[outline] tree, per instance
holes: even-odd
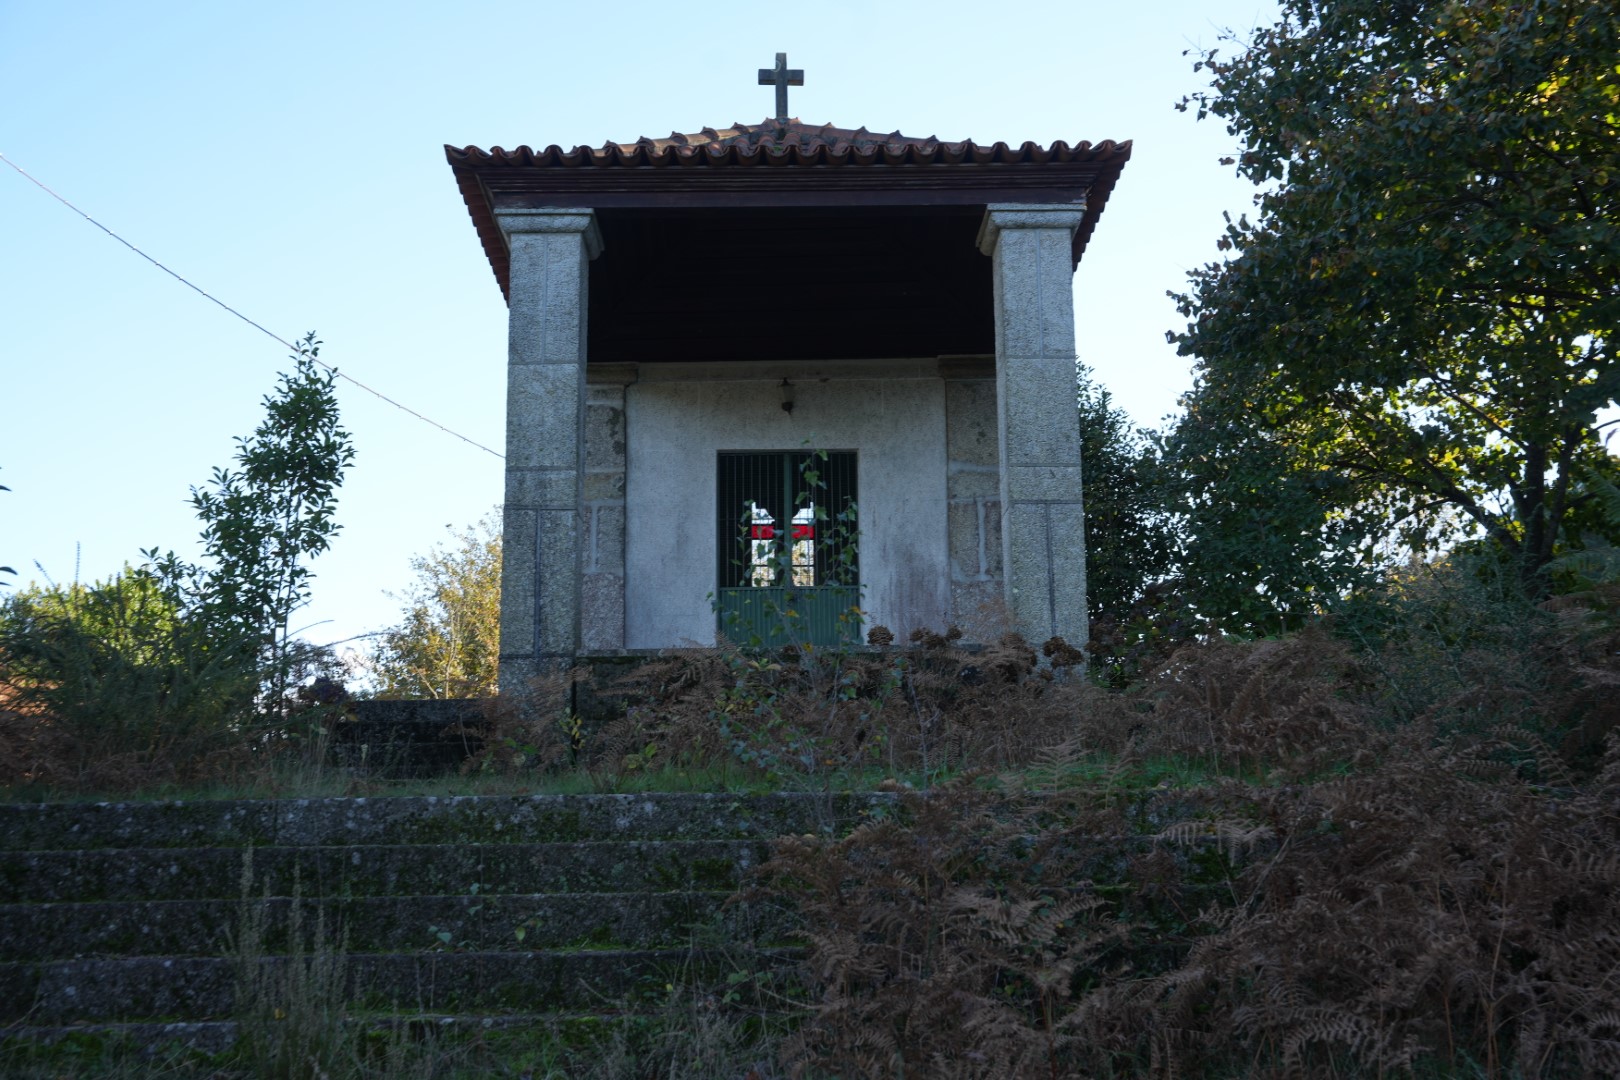
[[[1175,523],[1178,603],[1184,602],[1201,626],[1241,635],[1272,635],[1295,629],[1371,576],[1377,524],[1372,515],[1345,512],[1342,507],[1355,501],[1351,485],[1343,475],[1311,456],[1310,449],[1258,428],[1242,410],[1213,407],[1208,397],[1195,393],[1185,400],[1186,412],[1160,440],[1159,476],[1165,512]]]
[[[1090,618],[1117,617],[1140,597],[1144,588],[1172,573],[1172,535],[1158,488],[1157,459],[1152,442],[1137,429],[1123,409],[1116,407],[1108,391],[1093,380],[1089,368],[1079,367],[1079,403],[1082,464],[1084,468],[1084,509],[1087,551],[1087,595]]]
[[[501,561],[501,537],[498,513],[492,513],[470,528],[451,532],[455,546],[437,546],[410,561],[416,580],[404,598],[407,604],[402,622],[384,632],[369,665],[378,679],[380,696],[391,698],[468,698],[494,695],[497,687]]]
[[[204,526],[201,536],[207,563],[201,568],[180,562],[172,552],[159,558],[154,551],[144,552],[163,580],[180,589],[222,640],[243,639],[257,642],[266,678],[265,689],[270,708],[278,711],[284,704],[294,650],[290,625],[291,615],[308,601],[312,576],[307,560],[327,549],[340,527],[335,520],[337,491],[355,452],[341,421],[334,387],[336,374],[318,364],[319,342],[312,331],[298,344],[293,372],[281,374],[276,392],[264,398],[266,417],[251,436],[237,438],[236,468],[215,468],[210,486],[192,489],[191,500]]]
[[[1191,274],[1191,291],[1176,298],[1189,325],[1172,339],[1199,364],[1183,432],[1218,431],[1257,464],[1319,493],[1315,520],[1288,523],[1313,551],[1340,541],[1339,564],[1366,531],[1333,537],[1334,524],[1361,518],[1384,543],[1421,551],[1468,533],[1485,537],[1509,559],[1532,595],[1545,589],[1545,567],[1575,536],[1594,496],[1577,481],[1584,469],[1614,476],[1615,463],[1602,446],[1599,413],[1616,402],[1620,372],[1613,353],[1620,319],[1620,13],[1616,0],[1283,0],[1283,17],[1229,60],[1212,50],[1198,64],[1213,75],[1213,92],[1193,96],[1199,118],[1216,115],[1240,141],[1237,171],[1261,187],[1256,218],[1230,221],[1219,246],[1234,254]],[[1254,471],[1238,469],[1238,483],[1253,484]]]

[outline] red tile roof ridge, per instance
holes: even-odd
[[[706,127],[695,133],[674,132],[663,138],[643,137],[631,143],[608,142],[599,148],[577,146],[568,151],[554,144],[537,151],[525,145],[509,151],[497,146],[487,151],[476,147],[444,147],[452,164],[532,166],[569,168],[714,164],[834,164],[1007,163],[1129,158],[1131,141],[1078,142],[1072,145],[1060,139],[1046,147],[1029,140],[1015,148],[1002,141],[983,146],[970,140],[951,141],[907,136],[898,131],[883,133],[837,127],[831,123],[811,125],[794,118],[783,124],[771,118],[757,124],[736,123],[721,129]]]

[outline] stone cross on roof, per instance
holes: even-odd
[[[758,69],[758,85],[774,85],[776,93],[776,122],[785,124],[788,119],[787,87],[804,85],[804,74],[802,69],[787,69],[786,53],[776,53],[774,69]]]

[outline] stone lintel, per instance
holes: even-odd
[[[603,246],[601,235],[595,220],[594,211],[589,208],[512,208],[496,210],[494,216],[510,249],[514,234],[537,233],[581,233],[587,259],[594,259],[601,253]]]
[[[939,378],[938,359],[877,359],[858,361],[731,361],[709,362],[642,362],[637,365],[636,385],[643,387],[667,383],[704,382],[779,383],[784,377],[793,383],[916,379],[930,380]]]
[[[1084,219],[1087,204],[1082,200],[1074,203],[1052,204],[988,204],[978,235],[977,242],[980,251],[987,255],[993,254],[1001,232],[1008,229],[1064,229],[1071,238]]]

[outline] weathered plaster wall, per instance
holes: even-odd
[[[625,647],[646,648],[713,645],[716,624],[709,596],[716,586],[716,454],[722,450],[790,450],[803,448],[857,451],[860,514],[860,570],[869,625],[887,625],[902,639],[914,627],[940,628],[948,622],[952,600],[947,499],[946,386],[933,361],[854,365],[640,365],[637,381],[626,388]],[[780,383],[785,376],[794,384],[795,406],[792,414],[782,411]]]

